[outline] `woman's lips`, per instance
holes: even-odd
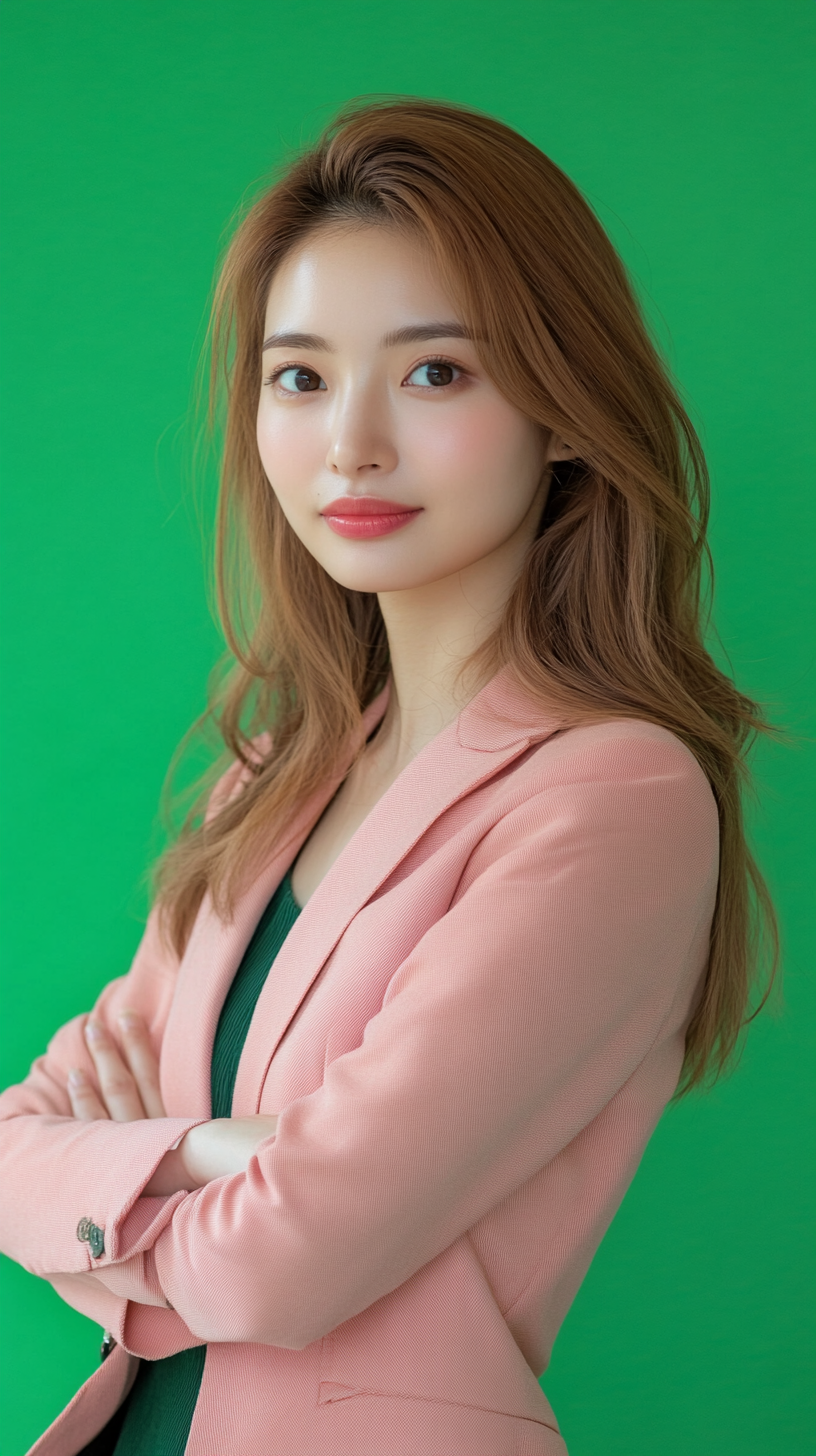
[[[416,516],[422,508],[412,508],[399,503],[373,497],[342,497],[332,502],[321,513],[327,524],[338,535],[357,539],[378,537],[400,529]]]

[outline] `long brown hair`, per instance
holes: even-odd
[[[717,668],[703,645],[708,479],[699,440],[648,334],[622,263],[589,205],[566,175],[531,143],[493,118],[448,104],[409,98],[353,105],[250,209],[229,247],[215,294],[211,333],[214,389],[226,396],[222,477],[217,530],[217,596],[233,667],[209,708],[230,755],[248,766],[246,789],[203,824],[198,806],[159,865],[156,886],[165,930],[180,953],[206,890],[226,918],[240,890],[303,800],[320,786],[358,732],[362,713],[388,675],[388,643],[376,595],[348,590],[329,577],[289,527],[260,464],[255,438],[264,310],[271,278],[284,257],[315,228],[340,221],[411,229],[429,248],[494,381],[531,420],[569,441],[579,461],[556,467],[542,521],[499,627],[465,666],[486,673],[509,665],[532,697],[575,723],[630,716],[663,725],[689,746],[710,780],[720,814],[720,876],[704,990],[688,1030],[682,1089],[720,1071],[735,1048],[766,939],[778,959],[777,923],[766,887],[745,841],[741,801],[748,743],[757,731],[774,732],[757,707]],[[272,747],[252,748],[254,736],[272,729]]]

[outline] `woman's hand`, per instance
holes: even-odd
[[[68,1091],[74,1117],[85,1122],[105,1118],[121,1122],[166,1116],[159,1084],[159,1069],[144,1018],[134,1012],[124,1011],[117,1017],[121,1035],[121,1051],[103,1024],[91,1018],[86,1025],[85,1038],[97,1074],[99,1091],[81,1069],[71,1069],[68,1080]]]
[[[69,1072],[68,1090],[74,1117],[85,1122],[105,1118],[122,1122],[166,1116],[159,1084],[159,1069],[144,1019],[135,1012],[124,1011],[118,1019],[121,1036],[121,1050],[102,1023],[90,1019],[85,1030],[86,1042],[96,1070],[98,1089],[80,1068]],[[217,1178],[243,1172],[260,1144],[276,1133],[277,1117],[273,1115],[216,1119],[192,1128],[174,1149],[165,1154],[143,1191],[143,1196],[168,1196],[179,1191],[192,1191]]]
[[[121,1039],[121,1049],[101,1022],[90,1019],[85,1027],[85,1040],[92,1058],[98,1082],[97,1088],[82,1069],[74,1068],[69,1072],[68,1091],[74,1117],[85,1122],[103,1119],[125,1122],[166,1116],[159,1083],[159,1069],[144,1018],[134,1012],[124,1011],[118,1017]],[[163,1156],[143,1194],[165,1197],[179,1191],[191,1191],[200,1185],[190,1177],[176,1147]]]

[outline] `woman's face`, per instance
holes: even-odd
[[[380,593],[421,587],[462,572],[498,552],[519,557],[535,535],[547,489],[548,436],[500,393],[481,365],[474,345],[420,244],[380,226],[330,227],[311,236],[287,257],[273,278],[265,317],[262,385],[257,418],[257,440],[264,469],[290,526],[326,571],[348,589]]]

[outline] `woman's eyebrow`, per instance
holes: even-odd
[[[263,350],[280,347],[292,349],[306,349],[327,352],[333,352],[332,346],[323,337],[307,333],[294,331],[273,333],[263,342]]]
[[[416,343],[443,337],[466,339],[472,339],[470,331],[461,323],[451,320],[447,321],[437,321],[401,328],[387,334],[381,341],[381,347],[387,348],[405,344]]]
[[[443,338],[471,339],[472,335],[466,327],[457,321],[449,320],[408,326],[392,331],[383,337],[380,347],[385,348]],[[334,352],[333,346],[322,336],[295,331],[284,331],[271,334],[263,343],[263,351],[272,348],[305,349],[324,352]]]

